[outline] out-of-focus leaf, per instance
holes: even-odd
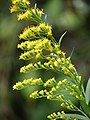
[[[89,104],[90,100],[90,77],[87,83],[86,90],[86,99],[85,97],[87,105]]]

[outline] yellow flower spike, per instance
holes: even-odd
[[[42,57],[40,53],[39,53],[37,53],[36,58],[37,59],[43,58]]]
[[[52,120],[52,119],[51,115],[48,115],[47,118],[51,120]]]
[[[29,19],[30,19],[32,15],[30,11],[31,10],[28,10],[24,13],[20,13],[17,15],[18,19],[18,20]]]
[[[45,89],[44,91],[46,95],[49,95],[49,92]]]
[[[25,9],[27,4],[27,6],[31,3],[27,0],[11,0],[13,5],[10,7],[10,13],[14,12],[18,12],[21,11],[22,7],[20,6],[23,6],[23,9],[25,6]],[[22,3],[23,5],[21,5]]]
[[[22,2],[28,5],[30,5],[30,2],[27,0],[22,0]],[[19,1],[20,1],[21,0],[19,0]]]
[[[56,53],[58,55],[62,54],[61,53],[61,50],[57,50]]]
[[[24,88],[23,84],[21,83],[23,82],[17,82],[19,83],[15,83],[17,84],[13,86],[13,90],[18,90]]]
[[[67,79],[63,79],[65,80],[62,80],[62,83],[66,84],[67,83]]]
[[[47,32],[47,36],[52,35],[52,29],[51,31],[52,27],[45,23],[40,23],[39,28],[40,26],[41,30],[45,32],[46,34]]]
[[[53,65],[50,65],[50,68],[53,69],[54,69]]]
[[[21,54],[19,59],[21,59],[26,60],[31,59],[32,55],[34,56],[35,54],[33,49],[32,51],[28,51]]]
[[[31,84],[32,80],[32,78],[25,80],[22,82],[22,84],[27,85]]]
[[[74,65],[70,64],[68,68],[71,70],[75,69],[74,68]]]
[[[59,95],[55,98],[60,99],[62,99],[62,97],[63,96]]]
[[[30,70],[35,68],[33,64],[31,63],[26,66],[21,67],[20,71],[21,73],[25,73],[29,71],[30,71]]]
[[[38,66],[35,62],[34,67],[37,68],[38,68]]]
[[[48,68],[49,67],[49,63],[46,63],[45,61],[44,66]]]
[[[73,105],[71,103],[70,108],[73,109],[74,109]]]
[[[81,76],[76,76],[76,80],[82,81],[81,80]]]
[[[11,13],[15,12],[19,10],[19,7],[16,5],[14,5],[10,7],[10,13]]]
[[[57,115],[60,115],[62,113],[58,112],[57,111]]]
[[[78,99],[79,99],[79,96],[78,95],[74,96]]]
[[[70,92],[70,95],[75,96],[76,96],[77,93],[75,92]]]
[[[35,99],[39,97],[38,90],[34,91],[34,92],[30,94],[30,97]]]
[[[51,86],[53,86],[56,82],[55,78],[52,78],[48,80],[44,83],[44,87]]]
[[[54,94],[52,93],[56,91],[56,90],[55,86],[54,88],[53,86],[52,89],[50,91],[51,94]]]
[[[73,84],[72,87],[76,88],[77,85],[75,84]]]
[[[60,116],[61,119],[65,119],[65,117],[64,116]]]
[[[44,96],[44,90],[42,90],[38,92],[40,93],[38,94],[42,94],[40,95]]]
[[[48,80],[45,84],[44,82],[44,87],[48,86],[49,82],[48,84]]]
[[[70,75],[70,72],[67,68],[64,72],[65,75]]]
[[[74,84],[71,86],[75,89],[79,90],[79,86],[78,86],[75,84]]]
[[[47,98],[49,100],[53,99],[52,98],[52,95],[48,95]]]
[[[56,90],[54,86],[51,90],[53,92],[57,91]]]
[[[56,89],[59,89],[61,87],[57,85],[56,84]]]
[[[65,112],[63,111],[60,112],[63,114],[65,114]]]
[[[59,48],[59,45],[55,44],[55,46],[54,44],[55,48]]]
[[[15,4],[20,2],[20,0],[11,0],[12,4]]]
[[[58,57],[57,61],[60,65],[61,62],[61,59],[59,58]]]
[[[66,71],[67,69],[64,65],[62,68],[63,71]]]
[[[45,58],[48,60],[51,60],[51,57],[49,56]]]
[[[52,31],[48,31],[47,35],[48,33],[48,36],[50,36],[52,35]]]
[[[39,85],[43,84],[43,82],[41,78],[36,79],[32,80],[31,85]]]
[[[65,58],[61,58],[62,62],[65,62],[66,61]]]
[[[27,0],[11,0],[12,4],[16,4],[22,2],[28,5],[31,3]]]
[[[69,105],[65,107],[68,109],[71,110],[71,107]]]
[[[51,115],[53,119],[54,117],[53,112]]]
[[[80,98],[80,100],[83,100],[83,95],[81,93]]]
[[[55,117],[58,115],[54,112],[53,115]]]
[[[66,53],[62,51],[63,52],[61,52],[63,56],[64,58]]]
[[[56,67],[58,67],[58,62],[56,60],[54,63],[55,68]]]
[[[65,107],[66,106],[65,103],[61,103],[61,107]]]
[[[62,82],[60,81],[56,84],[59,86],[63,85],[62,84]]]

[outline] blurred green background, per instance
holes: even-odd
[[[45,99],[33,100],[29,98],[29,93],[30,93],[36,88],[28,88],[22,91],[14,91],[13,92],[12,87],[17,81],[22,80],[26,77],[31,77],[29,76],[37,77],[41,76],[45,78],[48,77],[53,76],[60,77],[60,75],[56,74],[51,71],[40,71],[32,72],[29,74],[24,75],[20,74],[19,75],[19,71],[20,67],[24,65],[24,61],[19,61],[19,56],[21,51],[17,49],[17,44],[20,43],[18,36],[20,34],[24,27],[31,23],[23,21],[17,21],[16,15],[14,14],[10,14],[9,11],[10,4],[11,6],[10,0],[0,0],[0,120],[47,120],[46,116],[54,111],[60,110],[59,104],[55,102],[51,102]],[[71,54],[72,50],[74,49],[72,56],[72,62],[75,66],[79,74],[83,76],[84,83],[85,85],[87,81],[90,76],[90,0],[31,0],[31,5],[33,6],[36,2],[38,6],[38,7],[45,10],[43,12],[47,13],[48,19],[47,17],[47,22],[52,25],[53,29],[53,34],[57,41],[58,41],[61,35],[66,31],[67,31],[67,33],[64,38],[62,42],[61,49],[67,52],[67,56]]]

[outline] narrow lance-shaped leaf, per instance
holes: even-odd
[[[85,97],[87,105],[89,104],[90,100],[90,77],[87,83],[86,90],[86,97]]]
[[[59,40],[59,47],[61,44],[61,42],[63,38],[67,32],[67,31],[63,33]]]

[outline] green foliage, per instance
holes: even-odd
[[[89,78],[86,88],[86,101],[87,105],[89,105],[90,99],[90,78]]]
[[[77,72],[74,66],[71,61],[70,56],[66,58],[66,53],[62,51],[60,47],[61,41],[63,37],[66,33],[64,33],[61,37],[59,41],[59,43],[57,43],[52,33],[52,26],[51,26],[44,21],[46,21],[46,17],[44,15],[44,19],[42,19],[44,13],[43,10],[38,9],[36,6],[33,8],[30,7],[30,2],[27,0],[12,0],[12,5],[10,8],[11,13],[13,12],[17,12],[17,16],[18,20],[29,20],[34,22],[36,24],[31,26],[24,29],[23,33],[21,33],[19,37],[22,41],[21,44],[18,44],[18,48],[22,49],[24,52],[20,55],[20,59],[27,61],[28,61],[28,65],[23,66],[20,70],[21,73],[25,73],[41,69],[50,70],[57,72],[64,75],[64,79],[57,81],[58,80],[54,77],[44,80],[42,79],[44,78],[40,78],[32,79],[34,78],[26,79],[25,79],[21,82],[16,83],[13,87],[14,90],[19,90],[27,87],[28,86],[41,86],[41,89],[37,89],[33,92],[30,95],[30,97],[35,99],[44,97],[49,100],[53,101],[57,101],[60,102],[60,106],[71,111],[76,112],[78,113],[76,114],[65,114],[64,111],[54,113],[48,116],[49,119],[54,120],[61,118],[59,119],[64,119],[68,120],[72,119],[77,120],[90,120],[90,109],[88,104],[90,100],[89,94],[90,82],[88,82],[86,89],[86,93],[84,92],[84,88],[82,82],[82,78]],[[75,99],[80,102],[80,106],[77,107],[72,101],[70,97]]]

